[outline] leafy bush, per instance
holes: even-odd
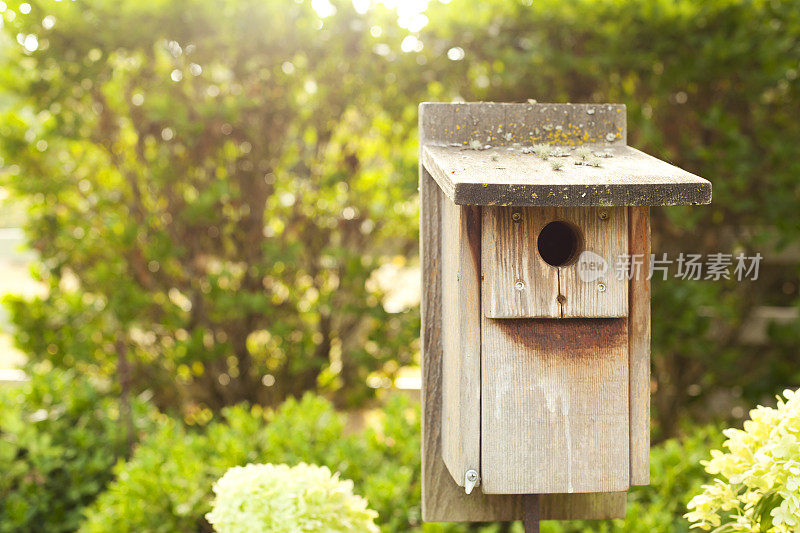
[[[321,464],[355,482],[356,492],[364,495],[372,508],[377,511],[385,531],[409,531],[420,525],[419,451],[419,413],[417,408],[401,397],[391,399],[374,426],[358,433],[345,434],[345,418],[332,409],[330,402],[307,394],[301,401],[289,399],[275,412],[242,405],[226,408],[221,418],[212,420],[201,430],[188,430],[175,420],[169,419],[152,435],[143,441],[129,461],[120,463],[114,468],[115,480],[90,508],[81,530],[85,533],[139,532],[211,531],[204,517],[211,509],[213,483],[231,467],[260,462],[296,464],[301,462]]]
[[[583,522],[543,522],[542,531],[552,533],[684,533],[689,531],[689,524],[682,516],[684,512],[684,502],[699,489],[704,479],[703,469],[699,462],[711,448],[720,444],[721,439],[717,427],[687,427],[685,438],[669,439],[651,449],[651,482],[650,486],[632,487],[629,493],[626,519],[622,520]]]
[[[371,421],[363,431],[345,432],[346,421],[328,402],[309,394],[300,401],[289,399],[275,412],[241,406],[225,409],[223,417],[213,420],[201,430],[188,430],[174,420],[169,420],[154,435],[142,442],[131,459],[114,467],[116,478],[90,508],[82,532],[90,533],[150,531],[157,532],[190,531],[211,531],[204,517],[211,509],[213,482],[231,467],[258,462],[297,464],[303,462],[320,464],[354,482],[355,489],[378,513],[378,523],[382,531],[508,531],[504,525],[422,524],[420,516],[419,406],[400,396],[392,397],[379,412],[370,414]],[[542,531],[563,533],[616,532],[649,533],[653,532],[676,533],[689,531],[689,523],[681,517],[685,511],[683,504],[703,483],[704,475],[700,460],[722,441],[718,428],[687,428],[687,436],[681,439],[670,439],[653,448],[651,455],[651,486],[632,488],[628,500],[627,519],[601,522],[543,522]]]
[[[744,429],[727,429],[723,432],[728,439],[722,444],[729,451],[711,450],[711,460],[702,462],[707,472],[714,476],[713,484],[703,485],[703,492],[692,499],[688,505],[690,512],[685,515],[695,527],[720,532],[748,532],[753,531],[783,533],[798,531],[800,527],[800,391],[785,390],[775,408],[760,406],[750,411],[750,419],[744,423]]]
[[[353,481],[339,479],[338,474],[332,474],[328,468],[302,463],[295,466],[264,464],[250,464],[229,469],[214,485],[213,490],[215,494],[212,511],[205,516],[218,533],[248,533],[256,531],[268,531],[276,533],[314,532],[340,532],[351,531],[378,532],[374,522],[377,513],[368,509],[366,500],[353,494]]]
[[[40,531],[55,532],[69,532],[77,529],[81,519],[82,508],[91,503],[112,478],[112,467],[117,460],[124,457],[128,450],[128,426],[120,417],[120,402],[104,387],[70,371],[48,370],[33,374],[30,381],[17,387],[0,390],[0,514],[0,532]],[[134,399],[131,408],[134,431],[138,434],[150,430],[154,410],[142,399]]]
[[[0,52],[2,184],[30,206],[26,223],[31,244],[41,255],[39,276],[49,289],[47,296],[12,303],[20,346],[34,358],[52,358],[55,365],[78,365],[112,377],[119,352],[132,359],[132,386],[152,389],[161,409],[227,406],[242,401],[276,406],[287,396],[314,388],[339,393],[339,402],[355,404],[374,392],[364,383],[372,371],[388,376],[413,358],[419,313],[405,308],[385,311],[381,284],[365,283],[377,269],[415,250],[416,183],[413,105],[401,122],[386,116],[394,89],[364,93],[364,79],[383,79],[392,65],[373,61],[372,38],[352,5],[341,4],[336,15],[322,20],[308,2],[245,0],[188,0],[179,7],[156,0],[88,0],[81,4],[43,0],[2,2],[2,31],[8,43]],[[383,34],[400,43],[401,29]]]

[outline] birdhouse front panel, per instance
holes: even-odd
[[[485,316],[491,318],[574,318],[625,317],[628,312],[628,280],[626,275],[619,276],[615,268],[628,252],[627,207],[484,207],[482,218],[482,303]]]
[[[482,322],[482,367],[488,370],[482,374],[481,445],[481,490],[488,494],[527,494],[625,491],[629,488],[628,335],[627,318],[605,319],[496,319],[484,318]]]
[[[484,312],[481,324],[482,341],[481,348],[483,372],[481,382],[481,482],[483,492],[500,494],[598,492],[623,491],[629,488],[629,461],[627,441],[628,423],[628,276],[614,276],[613,265],[628,253],[627,207],[483,207],[481,244],[482,299]],[[614,441],[614,447],[601,444]]]

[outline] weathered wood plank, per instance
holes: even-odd
[[[629,212],[629,250],[632,257],[641,254],[644,260],[638,275],[634,275],[630,281],[629,355],[630,391],[630,449],[631,485],[648,485],[650,477],[650,357],[651,295],[650,282],[647,275],[650,267],[650,213],[648,207],[630,207]]]
[[[628,242],[627,207],[584,207],[582,208],[558,208],[557,219],[568,222],[579,229],[582,238],[581,255],[572,263],[558,269],[560,294],[564,296],[562,303],[562,318],[599,317],[622,317],[628,315],[628,279],[615,276],[615,265],[619,257],[628,253]],[[606,268],[605,273],[594,279],[594,273],[598,270],[589,270],[589,263],[604,263]]]
[[[561,307],[557,298],[559,293],[558,270],[544,263],[536,252],[536,238],[545,223],[556,218],[555,208],[523,208],[487,207],[483,210],[482,249],[482,272],[483,276],[482,297],[484,313],[489,318],[543,317],[556,318],[561,316]]]
[[[559,320],[525,319],[492,319],[484,317],[482,328],[482,437],[481,441],[482,489],[486,494],[576,493],[625,491],[629,488],[630,470],[628,439],[628,350],[627,319],[579,319]]]
[[[663,205],[705,204],[711,201],[711,184],[706,180],[628,147],[625,105],[608,104],[437,103],[421,103],[420,108],[420,131],[426,131],[421,150],[422,162],[449,198],[459,205],[518,205],[522,206]],[[565,163],[560,171],[552,170],[549,161],[543,161],[530,154],[522,154],[521,147],[538,143],[555,145],[569,149],[583,145],[609,152],[615,157],[601,159],[600,167],[574,166],[575,157],[558,158]]]
[[[543,318],[622,317],[628,314],[628,278],[618,279],[614,272],[617,258],[628,253],[627,207],[598,208],[556,208],[484,207],[483,212],[482,257],[483,288],[482,297],[484,315],[490,318]],[[543,227],[554,221],[565,222],[575,230],[576,246],[572,259],[561,267],[548,264],[538,248],[538,240]],[[590,263],[606,269],[594,275],[589,269]]]
[[[475,206],[457,206],[445,198],[441,205],[442,221],[442,268],[443,290],[442,299],[443,335],[442,444],[444,461],[455,481],[462,487],[465,483],[465,473],[469,470],[480,472],[480,253],[481,216],[480,208]]]
[[[441,207],[445,197],[428,173],[420,168],[421,233],[422,281],[424,288],[421,303],[422,384],[422,520],[433,522],[454,521],[509,521],[521,518],[521,496],[487,496],[477,489],[470,495],[466,495],[463,488],[458,486],[448,471],[442,458],[441,422],[442,418],[442,318]]]
[[[486,496],[479,489],[468,495],[455,482],[445,466],[442,456],[441,423],[442,419],[442,299],[441,210],[445,196],[421,163],[419,167],[420,183],[420,249],[422,282],[421,309],[422,429],[421,457],[422,469],[422,517],[424,521],[435,522],[458,521],[511,521],[521,517],[521,496]],[[421,112],[420,121],[420,139],[423,144],[429,131],[423,126],[425,118]]]
[[[521,147],[475,150],[456,147],[428,146],[423,148],[423,161],[425,166],[447,194],[455,203],[465,205],[548,206],[635,205],[685,205],[710,203],[712,185],[706,180],[630,147],[620,145],[609,148],[591,147],[612,156],[599,158],[599,167],[577,164],[583,160],[575,152],[566,150],[572,155],[544,160],[532,154],[524,153]],[[550,164],[557,159],[563,166],[555,171]]]
[[[624,518],[626,514],[626,492],[609,492],[607,493],[568,494],[545,494],[540,496],[540,515],[548,520],[572,520],[582,517],[589,519],[607,519]]]

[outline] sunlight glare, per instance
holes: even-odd
[[[313,10],[322,18],[326,18],[335,14],[336,12],[336,7],[328,0],[311,0],[311,6]]]
[[[407,29],[413,33],[419,32],[428,22],[428,18],[423,14],[427,9],[429,4],[429,0],[382,0],[379,2],[386,7],[397,11],[398,21],[398,25],[402,28]]]
[[[356,12],[361,15],[366,14],[369,9],[372,0],[352,0],[353,7]]]

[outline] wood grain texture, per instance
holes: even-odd
[[[641,253],[644,261],[640,275],[630,280],[629,356],[630,390],[630,449],[631,485],[648,485],[650,478],[650,339],[651,315],[651,292],[650,283],[646,275],[649,271],[651,258],[650,233],[650,215],[648,207],[630,207],[629,212],[629,245],[631,257]]]
[[[465,482],[465,472],[470,469],[480,472],[480,249],[481,219],[480,208],[475,206],[457,206],[445,198],[441,205],[442,223],[442,302],[443,338],[442,437],[443,459],[455,481],[462,487]]]
[[[426,131],[421,152],[423,163],[448,197],[459,205],[579,206],[707,204],[711,199],[711,185],[708,181],[628,147],[625,105],[608,104],[421,103],[420,108],[420,131]],[[560,171],[553,171],[548,162],[521,152],[521,146],[543,143],[569,148],[584,145],[611,152],[615,157],[602,159],[600,167],[577,166],[569,156]],[[482,150],[465,149],[475,145]]]
[[[484,317],[482,328],[482,435],[481,443],[482,491],[489,494],[578,493],[626,491],[629,487],[630,471],[628,439],[628,350],[627,319],[492,319]]]
[[[523,153],[522,148],[496,148],[476,150],[454,147],[426,146],[423,151],[423,163],[455,203],[465,205],[553,206],[630,205],[684,205],[707,204],[711,198],[711,184],[706,180],[630,147],[618,146],[604,150],[613,156],[602,159],[599,167],[574,164],[579,158],[573,155],[558,158],[563,165],[558,171],[551,168],[552,158],[545,160],[531,154]]]
[[[423,288],[421,300],[422,420],[421,462],[422,466],[422,519],[429,522],[448,522],[465,521],[472,522],[521,520],[523,516],[523,495],[485,495],[478,487],[469,497],[453,480],[442,459],[441,434],[442,399],[442,338],[441,217],[440,213],[444,195],[433,179],[420,164],[420,256],[422,260],[421,272]],[[625,492],[588,494],[548,494],[541,497],[541,520],[598,519],[624,518],[626,499]],[[436,131],[424,125],[430,122],[421,108],[420,121],[420,143],[423,144],[432,138]]]
[[[482,211],[482,272],[483,276],[482,301],[484,315],[493,318],[539,317],[561,317],[561,306],[558,300],[558,269],[546,264],[536,252],[536,238],[544,225],[556,217],[556,208],[521,208],[487,207]]]
[[[573,520],[582,517],[586,519],[604,519],[625,518],[626,512],[626,492],[610,492],[606,493],[566,494],[540,494],[540,515],[542,520]]]
[[[579,229],[582,234],[583,244],[581,248],[582,255],[572,264],[559,268],[559,291],[565,297],[562,306],[562,318],[599,317],[622,317],[628,315],[628,280],[624,276],[619,279],[615,274],[615,265],[619,258],[628,252],[628,239],[627,208],[621,207],[599,208],[595,207],[581,208],[558,208],[556,215],[559,220],[567,221]],[[595,277],[597,269],[589,271],[590,263],[606,265],[606,272]]]
[[[628,252],[627,208],[563,207],[524,208],[518,207],[484,207],[483,211],[482,254],[482,303],[485,316],[491,318],[543,318],[622,317],[628,314],[628,278],[619,279],[613,274],[617,258]],[[552,221],[565,221],[577,229],[581,245],[575,259],[565,266],[551,266],[543,260],[537,248],[537,239],[543,227]],[[588,271],[590,263],[598,268],[596,275]],[[605,266],[603,273],[598,269]]]

